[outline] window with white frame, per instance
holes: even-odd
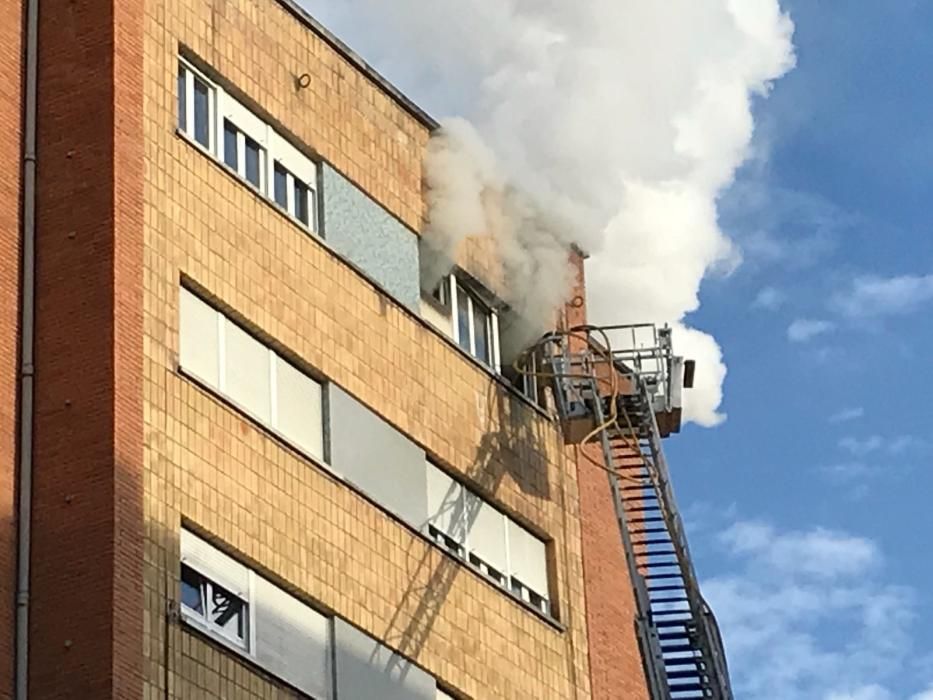
[[[500,364],[498,330],[498,317],[495,311],[482,301],[479,295],[471,290],[453,275],[448,275],[435,290],[432,296],[440,303],[451,310],[452,336],[455,342],[469,354],[498,372]]]
[[[306,374],[185,288],[180,288],[180,341],[179,364],[183,371],[218,392],[263,424],[312,457],[324,459],[323,432],[323,389],[321,384]]]
[[[259,117],[186,61],[179,58],[178,77],[178,118],[179,130],[201,146],[238,176],[308,230],[317,231],[317,165]]]
[[[181,565],[181,593],[182,613],[187,620],[245,649],[250,648],[247,634],[248,620],[248,604],[241,596],[232,592],[219,583],[186,564]]]
[[[324,700],[330,697],[332,684],[331,651],[332,641],[331,620],[216,548],[192,532],[183,529],[181,533],[180,612],[183,621],[239,653],[247,655],[253,662],[312,697]]]
[[[426,525],[427,533],[431,539],[479,571],[496,584],[512,593],[545,614],[550,614],[550,601],[548,588],[546,544],[519,524],[429,462],[426,462],[429,519]]]
[[[272,134],[273,155],[273,176],[272,197],[275,203],[301,224],[313,230],[317,228],[316,183],[317,172],[314,164],[289,143],[277,135]]]
[[[178,63],[178,125],[180,130],[206,149],[214,151],[214,121],[216,94],[213,84],[185,63]]]

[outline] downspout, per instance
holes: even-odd
[[[17,569],[15,657],[15,700],[28,700],[28,677],[31,523],[33,467],[34,377],[35,299],[36,151],[38,47],[38,24],[39,0],[26,0],[26,18],[24,42],[25,78],[24,83],[22,236],[20,384],[19,391],[19,446],[17,537],[18,535]]]

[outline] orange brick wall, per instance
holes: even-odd
[[[22,159],[20,135],[21,129],[21,41],[22,21],[20,0],[0,0],[0,163],[4,163],[4,174],[0,181],[0,601],[0,629],[5,631],[0,637],[0,698],[12,698],[14,603],[16,562],[15,530],[16,418],[18,335],[19,236],[20,232],[19,202]]]
[[[37,280],[36,410],[30,659],[31,698],[138,698],[142,696],[142,505],[141,285],[142,281],[141,39],[142,3],[123,0],[44,0],[40,19]]]
[[[414,659],[447,685],[472,698],[638,698],[646,696],[632,625],[631,594],[604,473],[563,445],[553,422],[516,398],[425,324],[387,299],[328,250],[175,134],[175,59],[182,43],[409,226],[418,230],[422,217],[421,160],[428,129],[274,0],[85,1],[43,0],[39,163],[37,397],[30,689],[34,698],[163,698],[167,676],[171,698],[291,698],[294,693],[166,620],[167,601],[177,598],[178,532],[184,519],[206,530],[300,597],[329,609]],[[187,275],[287,349],[400,429],[447,467],[551,542],[552,591],[561,626],[546,624],[299,455],[178,374],[178,283]],[[0,328],[16,327],[19,143],[19,3],[0,2],[0,155],[17,164],[0,184]],[[1,624],[12,630],[14,425],[16,336],[0,335],[0,568]],[[10,696],[12,636],[0,638],[0,699]],[[309,73],[311,86],[296,91],[294,77]],[[569,311],[585,320],[585,304]]]
[[[633,592],[611,496],[602,450],[598,444],[592,443],[576,450],[576,463],[579,486],[584,582],[591,682],[594,700],[636,700],[648,697],[643,667],[635,633],[635,605]],[[586,324],[586,294],[582,259],[575,255],[572,259],[576,268],[576,281],[571,304],[566,308],[566,324],[570,326]]]
[[[146,146],[145,393],[146,652],[148,693],[162,693],[167,663],[171,697],[222,697],[216,687],[232,687],[231,665],[220,652],[170,626],[166,656],[165,603],[178,595],[178,533],[183,519],[199,526],[309,602],[331,610],[415,661],[449,686],[472,698],[589,698],[576,479],[553,423],[508,391],[440,334],[378,291],[316,240],[175,133],[177,47],[183,44],[406,223],[417,226],[422,208],[420,166],[428,130],[354,71],[320,39],[273,0],[184,0],[170,6],[152,2],[146,24],[145,142]],[[185,274],[296,357],[347,391],[537,532],[553,540],[553,592],[564,630],[547,624],[310,462],[177,373],[179,279]],[[249,692],[237,690],[230,698],[283,697],[273,685],[257,679]],[[309,70],[314,88],[296,93],[293,73]],[[209,677],[214,690],[206,694],[197,681]]]

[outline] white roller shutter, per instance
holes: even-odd
[[[180,288],[179,363],[184,370],[213,388],[219,388],[219,314],[213,309],[186,289]]]
[[[463,521],[463,488],[435,466],[426,461],[427,477],[427,501],[428,523],[457,541],[462,545],[465,541],[465,527]]]
[[[509,519],[508,524],[508,542],[511,574],[531,589],[545,598],[549,598],[548,587],[546,548],[545,543],[514,522]]]
[[[276,355],[276,428],[282,435],[313,456],[319,459],[323,458],[322,386],[281,358]]]
[[[508,562],[506,544],[507,537],[506,528],[506,517],[493,507],[472,493],[466,493],[466,517],[470,521],[469,528],[468,545],[470,550],[483,560],[487,564],[503,574],[508,572]]]
[[[270,363],[272,352],[229,320],[224,325],[224,338],[225,350],[223,391],[234,401],[258,419],[268,424],[271,419],[271,394]]]
[[[317,700],[325,700],[331,697],[331,621],[326,617],[318,613],[294,597],[257,575],[254,590],[256,657],[260,665]]]
[[[181,561],[249,603],[250,570],[214,547],[204,540],[187,530],[182,530],[180,538],[181,554]]]

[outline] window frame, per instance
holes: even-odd
[[[263,121],[228,93],[218,89],[216,116],[217,122],[217,134],[224,134],[224,143],[218,143],[215,155],[223,165],[231,170],[248,185],[263,194],[268,193],[270,152],[269,143],[269,132],[271,127]],[[247,160],[246,151],[247,139],[257,144],[259,153],[258,173],[259,183],[254,183],[248,179],[246,166]],[[235,167],[226,162],[226,122],[229,122],[236,132],[237,154],[237,162]]]
[[[253,657],[255,656],[254,622],[255,608],[251,603],[253,596],[253,571],[248,572],[249,587],[245,597],[234,589],[237,588],[219,580],[217,574],[208,574],[182,556],[179,571],[179,587],[183,585],[184,569],[186,568],[198,575],[201,581],[204,610],[201,615],[183,602],[183,595],[179,601],[179,611],[183,620],[221,642],[234,646],[238,651]],[[215,586],[221,589],[241,602],[243,606],[243,622],[244,632],[242,639],[232,634],[212,620],[208,608],[211,603],[212,595]]]
[[[495,585],[547,617],[553,620],[551,582],[548,572],[550,552],[547,541],[537,536],[501,509],[484,498],[430,460],[425,460],[426,470],[434,469],[448,479],[458,490],[457,502],[453,504],[455,513],[459,513],[459,523],[451,523],[450,533],[431,522],[435,516],[430,516],[423,529],[429,540],[481,575]],[[468,521],[467,502],[470,497],[480,504],[473,519],[474,524],[480,508],[489,507],[502,518],[505,555],[505,569],[501,570],[489,563],[476,552],[475,546],[471,542],[472,523]],[[510,524],[540,542],[545,550],[543,564],[547,590],[542,592],[532,588],[518,577],[513,561],[509,534]],[[458,539],[458,532],[462,534],[462,540]]]
[[[270,137],[270,178],[274,188],[274,172],[276,163],[286,172],[286,203],[284,207],[276,201],[274,189],[270,191],[269,198],[276,207],[286,212],[296,223],[315,233],[319,231],[318,174],[319,169],[316,164],[286,140],[273,131]],[[308,223],[303,222],[298,216],[295,201],[295,183],[299,183],[307,189],[307,197]]]
[[[499,334],[499,316],[497,311],[480,297],[468,284],[453,273],[444,278],[438,287],[441,297],[432,292],[432,297],[450,311],[450,316],[453,341],[458,347],[479,362],[493,370],[497,374],[501,374],[501,366]],[[488,342],[488,360],[477,355],[477,338],[475,318],[478,310],[485,317]],[[461,343],[460,320],[460,302],[461,296],[466,298],[467,331],[468,337],[467,348]]]
[[[176,115],[176,127],[179,133],[247,185],[303,229],[320,236],[320,164],[306,155],[263,119],[182,56],[178,56],[178,72],[184,71],[184,96],[185,118],[183,127],[180,113]],[[194,80],[202,81],[208,88],[208,144],[203,144],[196,138],[194,126]],[[246,156],[247,139],[255,142],[259,148],[259,184],[247,179]],[[278,204],[275,194],[275,163],[280,164],[287,173],[286,206]],[[226,121],[236,133],[236,165],[228,164],[226,157]],[[299,209],[295,203],[296,183],[306,188],[307,224],[299,216]],[[176,112],[181,105],[181,94],[176,96]]]
[[[327,420],[327,382],[304,370],[247,329],[182,284],[179,288],[178,316],[179,334],[178,367],[182,373],[194,379],[209,391],[221,397],[252,420],[302,454],[319,464],[327,466]],[[262,349],[266,355],[269,386],[268,418],[259,414],[230,393],[227,374],[227,324],[246,335]],[[289,365],[298,373],[317,386],[321,395],[318,408],[319,422],[315,444],[310,446],[287,434],[279,425],[279,405],[278,368],[279,361]],[[208,378],[201,376],[196,369],[189,369],[184,363],[181,351],[181,336],[183,332],[181,316],[182,295],[187,295],[213,312],[215,316],[217,345],[217,380],[216,385]]]
[[[215,156],[217,144],[216,122],[218,111],[217,107],[218,89],[217,85],[189,62],[179,56],[177,68],[184,71],[185,105],[185,121],[183,126],[180,114],[176,114],[176,128],[199,148]],[[204,144],[199,141],[196,134],[195,107],[195,81],[199,81],[208,87],[208,112],[207,117],[208,143]],[[179,95],[176,95],[176,109],[179,104]]]

